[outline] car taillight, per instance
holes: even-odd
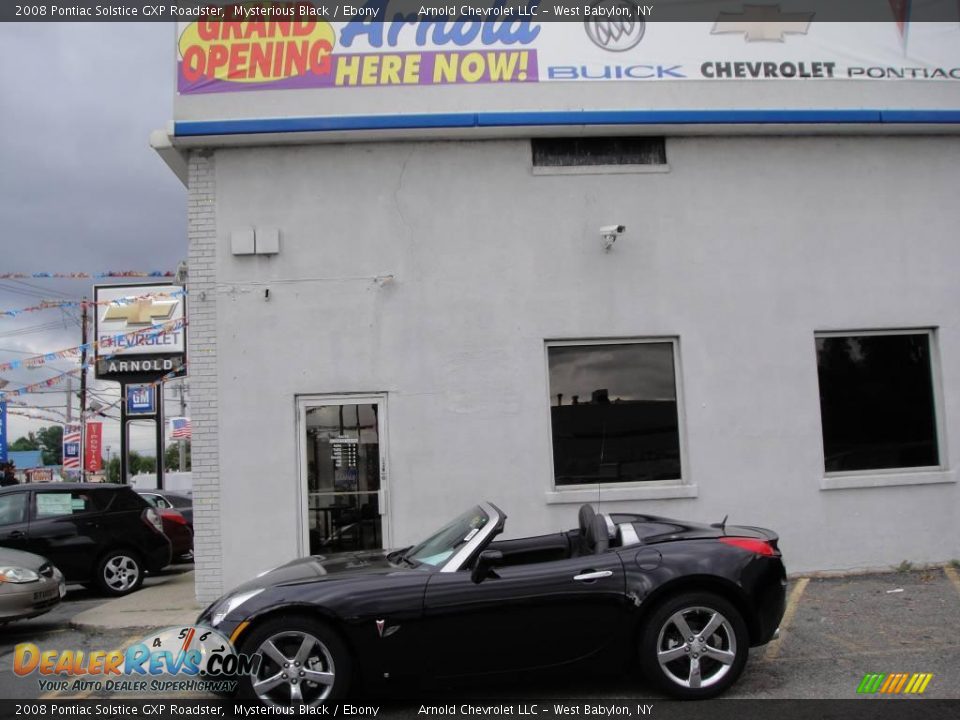
[[[143,511],[143,520],[156,531],[162,533],[163,531],[162,521],[160,517],[153,508],[148,508]]]
[[[186,525],[187,523],[185,518],[179,511],[172,509],[164,509],[160,511],[162,517],[178,524]]]
[[[737,547],[750,552],[763,556],[772,557],[777,554],[775,549],[769,542],[757,539],[740,537],[720,537],[720,542]]]

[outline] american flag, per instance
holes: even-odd
[[[183,417],[178,417],[170,419],[171,431],[170,439],[191,439],[191,423],[189,418]]]

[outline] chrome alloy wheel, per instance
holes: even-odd
[[[736,636],[729,620],[719,612],[707,607],[696,606],[682,609],[670,616],[660,629],[657,644],[657,659],[665,676],[678,685],[687,688],[705,688],[716,684],[729,672],[737,653]]]
[[[119,554],[110,558],[103,566],[103,580],[110,589],[117,592],[124,592],[134,587],[138,582],[140,575],[140,569],[138,563],[132,558],[126,555]]]
[[[335,679],[335,666],[330,652],[324,643],[310,633],[299,631],[286,631],[272,635],[261,644],[255,652],[261,656],[259,667],[251,679],[253,691],[262,702],[271,706],[297,704],[316,705],[323,702],[330,695]]]

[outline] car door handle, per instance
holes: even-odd
[[[590,570],[574,576],[574,581],[587,582],[591,582],[600,579],[612,576],[613,572],[608,570],[598,571],[594,571]]]
[[[11,531],[7,536],[8,539],[22,539],[27,535],[21,531]]]

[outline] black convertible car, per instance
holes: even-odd
[[[667,694],[682,698],[714,697],[735,682],[744,667],[750,647],[765,644],[774,637],[784,610],[786,576],[775,534],[762,528],[697,524],[638,514],[597,514],[589,504],[580,508],[578,529],[535,537],[496,541],[507,518],[493,503],[480,503],[413,548],[306,557],[269,571],[221,598],[203,612],[197,623],[213,627],[232,639],[238,652],[261,655],[258,670],[238,683],[241,696],[271,704],[320,704],[343,697],[359,684],[405,687],[404,678],[448,678],[584,665],[595,671],[615,671],[638,659],[644,674]]]

